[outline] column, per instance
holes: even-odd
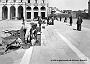
[[[49,7],[45,6],[46,10],[45,13],[45,17],[47,17],[48,12],[48,8]]]
[[[38,16],[41,16],[41,8],[40,10],[41,6],[38,6],[39,10],[38,12]]]
[[[33,6],[31,6],[32,10],[31,8],[31,19],[33,20],[34,17],[34,13]]]
[[[31,14],[31,19],[35,18],[34,17],[34,11],[32,9]]]
[[[10,20],[10,6],[8,6],[8,20]]]
[[[17,20],[18,16],[18,6],[16,6],[16,16],[15,20]]]
[[[0,20],[2,20],[2,6],[0,4]]]

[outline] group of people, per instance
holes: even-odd
[[[41,32],[41,23],[42,21],[40,17],[38,17],[38,20],[39,28],[37,28],[37,24],[33,22],[35,21],[33,19],[32,23],[28,24],[25,22],[24,18],[22,18],[23,22],[22,21],[22,26],[20,30],[20,37],[23,43],[28,44],[26,43],[30,43],[31,45],[31,40],[34,39],[38,40],[37,39],[37,33],[38,31]]]
[[[27,43],[29,35],[33,32],[31,31],[35,31],[37,29],[33,28],[32,30],[32,25],[25,25],[25,22],[23,17],[22,19],[23,21],[22,26],[20,30],[21,36],[20,34],[21,38],[21,39],[23,43]],[[77,30],[80,31],[81,31],[81,25],[83,21],[81,17],[79,16],[76,23],[77,25]],[[54,20],[56,20],[54,19],[59,20],[57,19],[53,17],[47,17],[47,25],[51,24],[54,25]],[[38,17],[39,31],[40,33],[41,31],[41,25],[42,21],[41,17]],[[73,19],[71,15],[69,18],[70,20],[69,24],[70,22],[70,26],[72,26],[73,20]],[[65,17],[64,22],[67,22],[67,17]],[[62,17],[60,17],[60,22],[62,19]],[[31,38],[31,36],[29,37]],[[30,40],[31,43],[31,39]],[[37,25],[36,24],[36,26],[37,26]],[[34,25],[34,27],[35,27],[35,26]],[[34,34],[34,36],[35,36],[35,35]]]
[[[76,23],[77,25],[77,30],[80,31],[81,31],[81,25],[83,21],[80,15],[79,15]],[[70,22],[70,26],[72,26],[73,20],[73,19],[71,15],[69,18],[70,20],[69,24]],[[65,17],[64,22],[67,22],[67,17]],[[61,22],[61,18],[60,16],[60,20]]]
[[[48,16],[47,19],[47,25],[54,25],[54,19],[56,19],[52,16],[53,17]]]

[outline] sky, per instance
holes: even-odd
[[[52,7],[56,7],[61,10],[81,10],[88,9],[88,1],[90,0],[49,0],[49,6]]]

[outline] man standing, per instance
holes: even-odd
[[[54,25],[54,17],[52,17],[52,25]]]
[[[69,17],[70,21],[70,26],[72,26],[72,16]]]
[[[49,17],[47,17],[47,26],[49,23]]]
[[[41,17],[39,17],[38,22],[39,26],[41,27],[42,20]]]
[[[41,28],[42,20],[40,16],[38,19],[39,29],[40,34],[41,32]]]
[[[81,17],[79,16],[77,20],[77,24],[76,22],[77,26],[77,30],[80,31],[81,31],[81,25],[83,21]]]
[[[25,34],[26,32],[25,27],[25,23],[22,23],[22,26],[20,30],[20,37],[23,43],[25,43]]]

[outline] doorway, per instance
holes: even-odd
[[[2,20],[6,20],[8,17],[8,10],[7,6],[3,6],[2,9]]]
[[[35,19],[38,18],[38,12],[34,12],[34,17]]]
[[[41,16],[43,20],[45,17],[45,12],[41,12]]]
[[[31,19],[31,12],[27,12],[27,19]]]

